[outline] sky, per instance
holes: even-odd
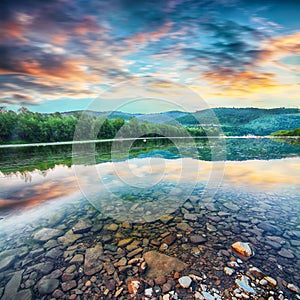
[[[54,0],[50,1],[30,0],[0,0],[0,105],[12,110],[24,106],[34,111],[49,112],[88,109],[98,98],[97,107],[101,110],[114,110],[127,100],[143,96],[144,90],[147,97],[168,99],[168,95],[175,94],[180,101],[173,108],[181,106],[187,110],[197,110],[198,100],[210,107],[300,107],[300,1],[259,0],[148,0],[144,1],[132,0]],[[161,106],[152,100],[156,104],[141,105],[140,112],[154,112]],[[190,91],[198,95],[191,100]]]

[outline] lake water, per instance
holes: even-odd
[[[117,264],[122,259],[139,258],[147,251],[154,250],[179,259],[189,265],[189,271],[200,276],[212,295],[215,288],[223,299],[229,299],[224,292],[234,293],[235,275],[227,276],[222,269],[232,260],[231,245],[237,241],[249,242],[256,255],[241,263],[235,274],[244,273],[249,267],[254,266],[276,279],[277,283],[272,292],[277,293],[281,289],[289,299],[297,299],[293,290],[287,287],[287,283],[296,285],[300,280],[300,147],[293,142],[276,141],[268,138],[256,139],[245,139],[181,140],[149,140],[144,141],[92,144],[75,147],[70,145],[0,149],[0,295],[9,300],[8,291],[16,299],[94,299],[111,299],[122,288],[119,299],[129,299],[126,282],[129,277],[140,277],[151,287],[146,275],[141,273],[136,266]],[[85,272],[88,249],[101,244],[101,264],[94,274]],[[46,235],[38,231],[45,228],[49,231]],[[172,241],[164,242],[167,236],[172,236]],[[180,294],[188,291],[176,291]]]

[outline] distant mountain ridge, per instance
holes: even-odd
[[[110,119],[120,118],[127,121],[134,117],[140,122],[148,122],[154,124],[166,124],[175,126],[180,124],[189,127],[197,127],[207,125],[211,125],[217,121],[226,135],[246,135],[250,134],[257,135],[268,135],[275,131],[282,130],[291,130],[300,127],[300,110],[297,108],[275,108],[271,109],[249,108],[216,108],[193,112],[172,111],[144,114],[126,113],[118,111],[110,112],[98,112],[88,110],[84,112],[91,116],[100,117],[106,117]],[[63,112],[61,115],[68,116],[83,112],[83,111]]]

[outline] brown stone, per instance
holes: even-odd
[[[176,240],[176,235],[172,235],[174,234],[170,235],[169,235],[162,240],[162,243],[164,243],[168,245],[169,246],[173,244]]]
[[[166,276],[175,271],[176,272],[180,272],[186,268],[188,264],[186,264],[180,260],[174,257],[171,257],[156,251],[148,251],[150,252],[146,252],[143,256],[148,266],[148,271],[146,272],[146,276],[150,278],[156,278],[160,276]]]

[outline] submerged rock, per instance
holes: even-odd
[[[92,275],[98,272],[102,269],[103,265],[102,261],[100,259],[103,254],[103,251],[102,244],[97,244],[96,246],[92,248],[88,248],[86,251],[84,265],[84,273],[87,275]]]
[[[236,279],[235,282],[238,287],[239,288],[245,292],[254,294],[257,292],[249,285],[249,281],[250,281],[248,277],[244,275],[243,275],[239,277],[241,278],[240,279]]]
[[[85,233],[89,231],[90,231],[90,230],[92,226],[89,222],[83,220],[79,220],[79,221],[72,229],[72,231],[76,234],[80,234]]]
[[[146,272],[146,276],[150,278],[156,278],[160,276],[166,276],[175,271],[176,272],[180,272],[186,268],[188,264],[186,264],[180,260],[174,257],[171,257],[164,254],[162,254],[156,251],[149,251],[144,254],[143,257],[145,260],[148,266],[148,271]]]
[[[180,278],[179,277],[178,283],[179,281],[180,286],[184,288],[189,288],[190,284],[191,286],[192,280],[189,276],[184,276]]]
[[[15,255],[11,255],[6,257],[5,257],[0,260],[0,272],[4,271],[5,270],[11,266],[12,266],[15,261],[16,257]]]
[[[33,235],[33,239],[40,241],[45,242],[54,238],[62,235],[63,233],[61,230],[49,228],[42,228]]]
[[[24,271],[25,270],[21,270],[14,273],[12,277],[9,281],[5,287],[4,293],[1,299],[2,300],[12,300],[16,299],[21,300],[31,300],[32,298],[32,293],[30,289],[22,290],[18,291],[21,283],[22,275]]]
[[[194,244],[201,244],[206,242],[207,241],[206,237],[204,237],[201,235],[190,235],[189,238],[190,242]]]
[[[232,248],[235,253],[245,258],[249,258],[254,255],[254,252],[250,243],[238,242],[235,243],[231,245]]]
[[[133,295],[135,295],[139,292],[141,292],[143,288],[143,284],[141,280],[139,279],[130,279],[127,281],[128,291],[129,293]]]
[[[56,290],[59,285],[59,280],[57,279],[52,279],[44,277],[38,282],[37,286],[38,290],[41,295],[51,294],[54,290]]]

